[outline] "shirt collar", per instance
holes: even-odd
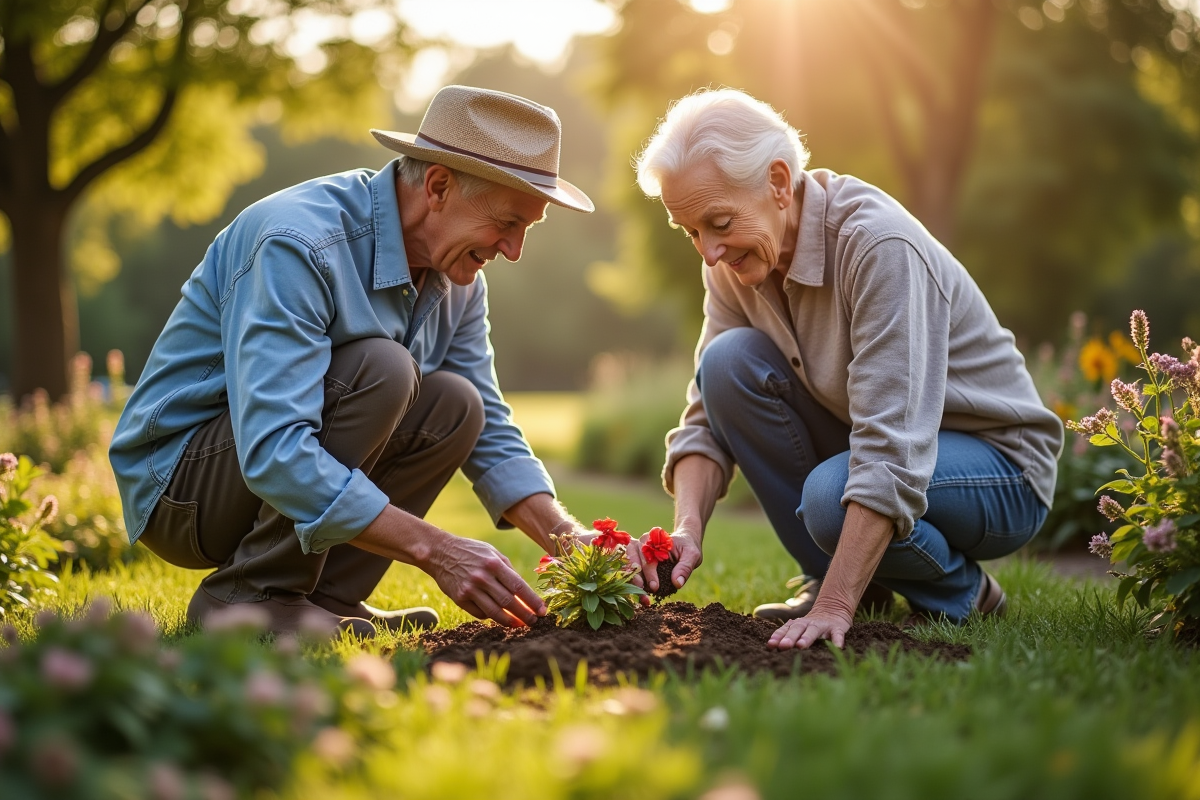
[[[373,267],[373,288],[377,290],[412,282],[409,265],[404,247],[399,210],[395,186],[398,158],[390,162],[370,179],[372,197],[375,259]]]
[[[803,195],[795,251],[790,267],[787,273],[787,279],[805,285],[817,287],[823,286],[826,260],[825,224],[826,218],[826,190],[808,171],[801,170],[801,181]]]

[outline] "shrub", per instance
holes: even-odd
[[[1069,429],[1087,437],[1092,445],[1120,450],[1140,474],[1118,469],[1120,477],[1099,488],[1130,498],[1123,504],[1110,495],[1101,496],[1098,511],[1120,527],[1110,535],[1101,533],[1092,538],[1091,550],[1117,564],[1124,562],[1130,573],[1122,573],[1117,595],[1119,603],[1132,594],[1139,605],[1160,607],[1175,630],[1200,620],[1200,446],[1195,437],[1200,428],[1200,346],[1188,338],[1183,343],[1185,361],[1149,350],[1149,322],[1143,311],[1134,311],[1131,320],[1131,338],[1141,357],[1139,366],[1145,373],[1145,387],[1113,379],[1110,390],[1119,412],[1104,408],[1080,420],[1067,422]],[[1121,428],[1122,417],[1133,421],[1132,432]]]
[[[1066,343],[1058,352],[1050,344],[1042,347],[1031,365],[1031,372],[1043,402],[1057,413],[1064,422],[1086,409],[1096,408],[1112,401],[1105,388],[1118,375],[1130,376],[1141,359],[1135,348],[1117,331],[1111,331],[1107,337],[1087,336],[1087,318],[1081,311],[1072,315]],[[1124,460],[1110,450],[1091,448],[1085,440],[1067,444],[1059,458],[1054,500],[1041,532],[1031,545],[1036,548],[1056,549],[1068,545],[1085,546],[1088,538],[1101,529],[1115,529],[1097,511],[1093,489],[1124,464]]]
[[[39,480],[38,487],[42,492],[55,494],[59,502],[59,515],[44,528],[64,545],[59,561],[85,562],[94,570],[105,570],[117,562],[127,562],[150,555],[145,547],[134,548],[129,545],[118,488],[104,446],[93,445],[72,455],[60,473],[46,475]]]
[[[0,650],[0,795],[6,798],[73,797],[233,798],[284,785],[296,756],[309,747],[335,767],[347,768],[357,759],[358,740],[377,735],[377,695],[389,692],[396,676],[387,662],[363,653],[343,668],[298,656],[298,640],[285,637],[266,647],[245,634],[255,632],[254,610],[232,616],[199,635],[164,649],[151,618],[138,612],[110,615],[108,603],[100,600],[78,619],[65,620],[42,611],[34,639],[21,643],[11,625],[3,631],[8,644]]]
[[[57,578],[47,570],[57,559],[61,545],[44,531],[43,527],[52,522],[57,510],[57,500],[48,495],[37,508],[25,497],[33,480],[41,474],[27,457],[16,458],[12,453],[1,453],[0,458],[0,617],[6,616],[14,606],[34,606],[47,595],[53,595]]]
[[[636,613],[638,598],[646,593],[629,582],[636,571],[626,559],[625,548],[632,541],[628,534],[617,530],[615,520],[596,520],[595,527],[601,532],[591,544],[579,545],[572,539],[555,538],[557,556],[544,556],[535,571],[541,574],[539,586],[547,602],[549,613],[554,614],[559,626],[567,626],[584,618],[593,630],[599,629],[603,624],[622,625]]]

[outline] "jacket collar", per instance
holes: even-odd
[[[373,288],[377,290],[412,282],[409,265],[404,247],[395,187],[396,171],[399,159],[395,159],[374,175],[369,182],[372,196],[375,261],[373,267]]]
[[[824,284],[826,257],[825,223],[826,219],[826,190],[808,171],[801,170],[801,181],[803,195],[795,253],[786,277],[790,280],[804,285],[818,287]]]

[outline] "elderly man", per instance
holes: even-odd
[[[188,606],[188,620],[201,623],[211,613],[249,602],[268,614],[271,631],[286,632],[317,623],[371,636],[378,626],[435,625],[432,608],[386,612],[363,604],[393,560],[413,564],[432,576],[450,598],[469,613],[508,625],[531,624],[546,606],[493,546],[447,533],[421,519],[460,466],[498,526],[516,526],[549,551],[551,535],[579,528],[554,498],[553,484],[515,424],[498,388],[488,331],[487,286],[480,269],[498,255],[517,262],[529,227],[543,219],[548,202],[586,213],[594,209],[585,193],[557,176],[561,127],[554,110],[509,94],[451,85],[435,95],[416,135],[372,130],[381,144],[403,155],[378,172],[360,169],[301,183],[249,206],[221,233],[182,289],[182,297],[157,341],[114,435],[110,456],[119,483],[129,535],[175,566],[214,570],[204,578]]]

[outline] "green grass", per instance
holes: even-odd
[[[845,660],[840,675],[779,680],[716,674],[661,677],[650,683],[656,702],[626,690],[548,688],[495,697],[470,680],[450,685],[431,682],[399,641],[386,637],[366,647],[394,656],[401,673],[412,676],[407,690],[385,699],[392,726],[372,752],[366,773],[345,777],[310,758],[300,765],[287,797],[331,800],[374,797],[607,798],[696,797],[722,783],[753,786],[762,798],[1200,798],[1200,654],[1144,635],[1147,615],[1117,606],[1107,583],[1064,580],[1039,563],[1011,558],[996,570],[1010,597],[1010,615],[1002,620],[973,621],[961,628],[926,626],[918,634],[969,643],[975,654],[966,664],[945,664],[902,655]],[[740,612],[782,595],[784,582],[797,569],[761,518],[719,507],[707,537],[704,564],[678,598],[699,604],[716,601]],[[57,604],[69,613],[97,595],[110,595],[122,606],[150,610],[170,636],[186,635],[182,612],[201,575],[149,560],[101,574],[81,572],[64,576]],[[656,486],[559,474],[560,497],[581,520],[611,515],[632,533],[671,522],[671,502]],[[488,539],[531,581],[540,550],[516,531],[495,531],[462,477],[455,479],[429,515],[436,523],[457,533]],[[381,606],[433,605],[449,626],[469,619],[438,592],[432,580],[413,568],[395,565],[372,597]],[[351,654],[361,645],[345,640],[310,657]],[[482,676],[495,675],[501,664],[482,664]]]

